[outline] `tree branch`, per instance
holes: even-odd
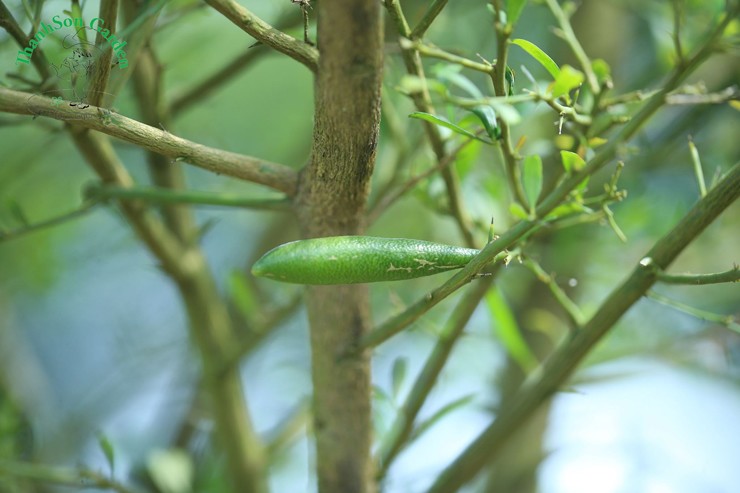
[[[256,39],[280,52],[285,54],[303,64],[313,72],[317,72],[319,53],[317,49],[290,36],[280,31],[263,21],[248,10],[233,0],[206,0],[206,2],[244,31]]]
[[[83,111],[65,104],[55,105],[55,101],[45,97],[11,90],[0,87],[0,111],[19,114],[46,116],[100,132],[174,159],[187,162],[198,167],[217,173],[261,184],[283,192],[290,196],[294,195],[297,182],[297,172],[286,166],[260,160],[255,158],[204,146],[176,136],[166,131],[146,125],[142,123],[105,109],[91,106]]]
[[[685,247],[692,241],[725,209],[740,196],[740,164],[736,164],[719,184],[691,209],[688,214],[643,257],[628,278],[612,292],[582,329],[574,333],[521,388],[509,401],[504,403],[495,421],[449,466],[441,474],[427,493],[445,493],[457,490],[471,479],[494,458],[514,432],[546,401],[564,384],[583,359],[634,303],[642,297],[656,280],[659,270],[667,268]]]

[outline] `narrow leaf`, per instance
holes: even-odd
[[[513,360],[517,362],[523,370],[527,373],[536,367],[538,363],[536,358],[521,334],[521,331],[511,310],[503,297],[495,286],[486,293],[486,302],[494,322],[495,334]]]
[[[521,13],[527,2],[527,0],[507,0],[507,7],[509,22],[512,26],[516,24],[521,14]]]
[[[407,363],[407,359],[403,357],[399,357],[394,361],[392,369],[392,383],[393,397],[398,398],[400,391],[406,376],[408,366]]]
[[[518,38],[511,41],[511,43],[517,45],[525,51],[543,66],[551,75],[553,79],[557,79],[560,73],[560,69],[550,56],[537,46],[529,41],[519,38]]]
[[[531,213],[534,214],[536,204],[542,189],[543,180],[542,167],[542,162],[539,155],[531,155],[526,157],[523,163],[522,176],[522,183]]]
[[[436,78],[440,81],[447,83],[449,85],[453,85],[461,89],[473,98],[478,99],[483,98],[483,94],[472,81],[460,73],[459,74],[460,67],[456,65],[446,65],[436,71]]]
[[[455,400],[447,404],[438,410],[430,417],[419,424],[414,430],[408,442],[410,442],[416,439],[444,417],[454,411],[462,407],[470,402],[475,398],[475,394],[470,394]]]
[[[115,472],[115,454],[114,449],[112,444],[106,435],[99,431],[97,434],[97,439],[98,445],[103,453],[110,468],[111,477]]]
[[[489,141],[481,138],[444,118],[424,112],[414,112],[409,115],[410,118],[414,118],[424,120],[435,124],[451,130],[454,132],[467,137],[475,139],[488,144],[493,144]]]

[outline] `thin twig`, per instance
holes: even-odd
[[[740,281],[740,268],[736,265],[731,269],[720,273],[702,274],[694,274],[690,273],[678,274],[669,274],[661,271],[657,275],[659,281],[666,284],[676,284],[698,286],[703,285],[725,283],[734,283]]]
[[[556,19],[559,25],[565,40],[568,44],[576,57],[585,73],[588,84],[590,89],[594,95],[600,94],[601,88],[599,84],[590,59],[578,40],[571,26],[570,21],[556,0],[545,0],[549,8]]]
[[[265,55],[273,52],[261,43],[250,47],[219,70],[172,100],[169,112],[173,118],[197,103],[205,100],[208,96],[243,72],[243,70],[253,64]],[[294,26],[300,21],[300,17],[295,15],[292,8],[287,15],[281,16],[275,24],[275,28],[282,31]]]
[[[318,62],[319,54],[317,49],[286,34],[273,27],[233,0],[206,0],[206,2],[240,28],[256,39],[282,53],[300,62],[314,72],[318,71]]]
[[[95,130],[169,157],[179,161],[183,161],[212,172],[262,184],[293,196],[297,183],[297,172],[286,166],[260,160],[255,158],[204,146],[176,136],[164,130],[152,127],[108,110],[92,106],[82,110],[63,104],[57,106],[53,100],[41,96],[15,91],[0,87],[0,111],[19,114],[46,116],[82,127]]]
[[[571,329],[576,330],[582,326],[585,320],[582,312],[578,306],[574,303],[557,283],[554,278],[543,269],[540,264],[530,257],[523,257],[523,264],[534,273],[536,277],[548,287],[555,299],[565,312]]]
[[[424,37],[423,36],[436,18],[441,12],[447,4],[448,0],[434,0],[434,2],[430,5],[420,21],[411,33],[410,37],[413,39]]]
[[[0,230],[0,242],[16,239],[30,233],[45,229],[77,219],[86,215],[92,212],[97,203],[93,201],[88,201],[78,208],[67,213],[59,215],[49,219],[10,231],[4,231]]]
[[[650,289],[646,294],[647,298],[669,307],[705,321],[721,325],[736,332],[740,332],[740,324],[736,323],[734,315],[721,315],[693,307],[662,295]]]
[[[407,180],[404,184],[397,188],[392,192],[387,194],[380,200],[370,207],[368,214],[368,222],[372,223],[376,221],[378,217],[394,203],[405,195],[408,191],[412,189],[425,179],[437,172],[449,166],[454,162],[461,151],[475,141],[472,139],[467,139],[443,158],[434,166],[420,174]]]
[[[498,124],[501,131],[500,148],[506,171],[506,175],[513,201],[526,207],[527,201],[521,180],[518,162],[520,157],[513,146],[510,125],[502,119]],[[501,15],[496,15],[495,28],[497,39],[497,57],[494,69],[490,74],[496,97],[506,98],[508,94],[506,80],[509,40],[511,33],[511,26],[504,22]],[[493,6],[499,14],[501,8],[499,2],[495,2]]]

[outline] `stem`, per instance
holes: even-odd
[[[312,158],[302,174],[295,206],[304,237],[361,234],[364,228],[364,211],[375,161],[379,133],[383,55],[382,16],[378,0],[322,0],[318,4],[318,45],[321,51],[315,82],[315,104]],[[349,347],[354,346],[370,326],[368,289],[365,284],[307,287],[307,303],[311,341],[314,425],[318,484],[320,493],[369,493],[375,490],[370,449],[372,444],[370,358],[368,352],[356,353],[342,360],[337,357]]]
[[[730,270],[718,273],[706,274],[677,274],[673,275],[663,272],[657,273],[658,281],[667,284],[702,285],[735,282],[740,281],[740,268],[736,265]]]
[[[81,217],[86,215],[92,211],[94,207],[99,204],[92,202],[87,202],[77,209],[64,214],[59,215],[52,218],[17,229],[8,231],[0,231],[0,242],[18,238],[30,233],[55,226]]]
[[[520,176],[518,163],[519,158],[512,144],[511,129],[506,121],[500,119],[499,124],[501,131],[500,148],[505,166],[509,187],[513,201],[517,202],[526,207],[527,202]],[[495,29],[497,37],[497,57],[494,69],[490,74],[494,88],[495,96],[504,98],[509,94],[506,87],[506,71],[508,56],[508,42],[511,32],[511,25],[501,22],[500,5],[495,1],[495,8],[497,12],[495,24]]]
[[[441,12],[447,4],[448,0],[434,0],[434,2],[430,5],[422,18],[410,34],[410,38],[414,39],[423,37],[423,36],[432,23]]]
[[[117,199],[134,200],[156,204],[190,204],[245,208],[284,211],[289,209],[291,203],[285,198],[253,199],[238,195],[197,191],[193,190],[173,190],[165,188],[149,187],[133,187],[125,188],[107,185],[94,185],[87,188],[85,192],[88,197],[95,200]]]

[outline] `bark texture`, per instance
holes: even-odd
[[[319,66],[315,81],[315,121],[311,162],[301,176],[296,204],[304,237],[362,234],[364,211],[374,164],[379,130],[383,54],[381,4],[378,0],[323,0],[317,4],[318,26]],[[308,287],[307,303],[311,333],[315,428],[319,491],[323,493],[363,493],[373,491],[371,456],[370,362],[367,352],[339,360],[338,356],[349,346],[354,345],[370,327],[368,289],[363,285]]]

